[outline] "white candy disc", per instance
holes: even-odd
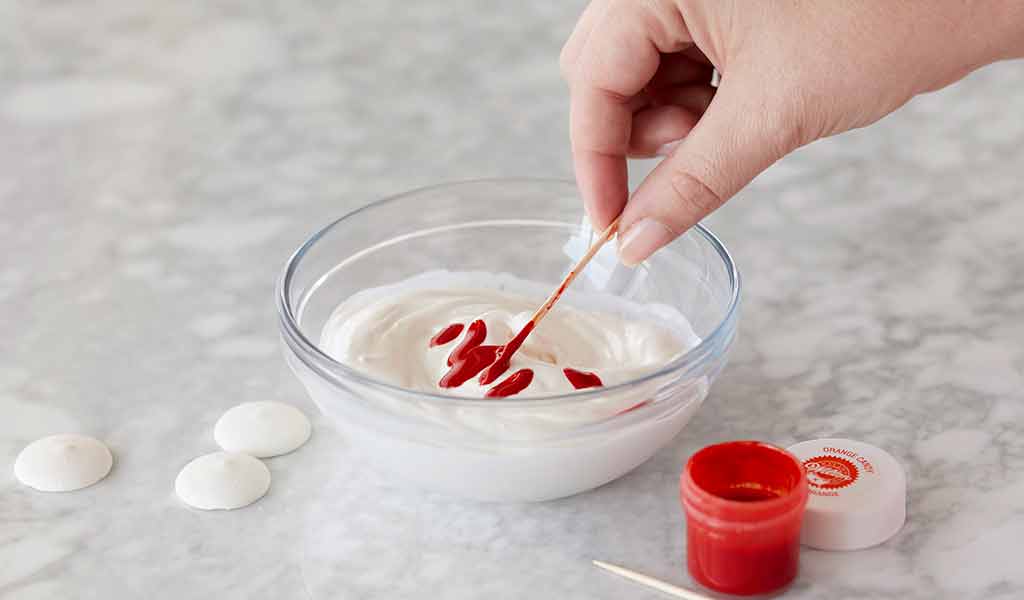
[[[103,443],[91,437],[72,434],[60,434],[43,438],[31,443],[18,454],[14,466],[14,472],[17,479],[23,484],[40,491],[53,492],[63,492],[76,490],[87,487],[103,479],[110,471],[113,461],[110,451]]]
[[[177,495],[187,504],[193,507],[205,510],[228,510],[240,508],[253,503],[264,495],[269,488],[271,477],[268,468],[259,460],[247,454],[223,452],[216,452],[195,458],[185,466],[176,478],[175,487]]]
[[[298,448],[309,439],[311,431],[310,422],[303,413],[292,405],[276,402],[263,401],[242,403],[224,413],[215,425],[214,436],[217,444],[227,451],[244,453],[255,457],[266,458],[288,453]]]

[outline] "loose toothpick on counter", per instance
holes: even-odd
[[[618,575],[675,597],[687,600],[712,600],[711,598],[693,591],[673,585],[646,575],[641,574],[622,567],[598,560],[592,560],[593,564],[598,567]]]

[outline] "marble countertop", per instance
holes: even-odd
[[[654,459],[615,483],[578,497],[534,505],[474,505],[410,491],[351,462],[346,442],[317,413],[281,360],[271,293],[280,265],[305,236],[329,220],[383,195],[445,180],[514,175],[569,177],[566,98],[556,57],[582,3],[529,0],[501,6],[477,2],[172,2],[140,4],[109,0],[96,4],[0,4],[0,467],[0,592],[3,600],[49,598],[652,598],[661,596],[588,567],[590,557],[613,561],[686,585],[676,474],[692,451],[713,441],[753,437],[782,444],[833,434],[871,441],[898,456],[910,474],[909,522],[898,536],[879,548],[854,553],[803,552],[801,576],[785,598],[1021,598],[1024,582],[1019,556],[1024,536],[1024,151],[1024,61],[989,67],[947,90],[921,98],[874,127],[815,144],[782,161],[709,222],[733,251],[745,278],[745,307],[733,360],[694,421]],[[188,459],[215,449],[211,429],[223,408],[259,398],[294,402],[314,418],[314,438],[300,452],[268,461],[275,480],[269,496],[246,510],[206,514],[184,508],[173,494],[173,477]],[[71,494],[39,494],[17,484],[9,472],[17,451],[37,437],[68,430],[105,439],[116,455],[115,470],[102,484]]]

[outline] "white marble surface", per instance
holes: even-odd
[[[688,454],[711,441],[752,437],[783,443],[826,435],[854,436],[886,447],[906,464],[910,478],[909,523],[883,547],[851,554],[803,553],[802,574],[786,598],[1024,598],[1024,572],[1019,559],[1024,533],[1024,188],[1024,62],[990,67],[946,91],[920,99],[873,128],[819,143],[780,163],[711,220],[745,273],[745,312],[733,361],[694,422],[669,447],[632,474],[595,492],[556,502],[523,506],[477,506],[405,490],[348,461],[346,444],[321,418],[307,447],[269,462],[275,482],[267,498],[238,513],[204,513],[185,509],[173,495],[173,476],[191,457],[213,450],[212,425],[223,409],[242,401],[277,398],[315,412],[279,357],[271,291],[280,264],[304,236],[328,220],[382,195],[444,180],[500,175],[569,176],[565,93],[555,61],[581,2],[320,2],[133,3],[110,0],[96,4],[0,2],[0,462],[9,474],[0,478],[0,597],[7,598],[659,598],[587,566],[594,556],[684,583],[682,526],[676,496],[677,473]],[[117,455],[110,478],[80,493],[47,496],[16,485],[9,471],[18,450],[38,436],[74,430],[103,438]]]

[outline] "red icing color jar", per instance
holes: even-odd
[[[756,441],[735,441],[709,446],[695,453],[687,463],[681,478],[681,498],[687,521],[687,566],[692,577],[700,584],[715,591],[739,595],[765,594],[787,586],[795,577],[798,570],[801,522],[808,497],[808,489],[804,470],[799,460],[784,449]]]

